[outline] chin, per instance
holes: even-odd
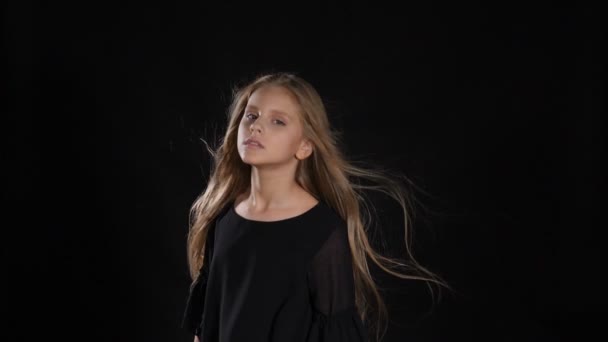
[[[241,155],[241,159],[243,162],[243,163],[251,165],[259,165],[264,163],[262,158],[257,157],[253,156],[245,156]]]

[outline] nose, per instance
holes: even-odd
[[[251,122],[250,129],[251,132],[256,131],[260,132],[261,131],[260,124],[259,125],[258,121],[256,121],[252,123]]]

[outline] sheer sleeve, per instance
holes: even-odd
[[[186,330],[196,335],[200,334],[202,316],[204,307],[206,287],[209,273],[209,269],[213,254],[215,225],[215,223],[211,227],[205,245],[205,253],[204,262],[201,268],[198,276],[195,282],[191,284],[181,325]]]
[[[346,226],[341,225],[335,228],[311,262],[308,272],[308,282],[313,313],[313,320],[308,342],[343,342],[368,342],[368,333],[358,313],[355,303],[355,297],[351,250],[349,245]]]

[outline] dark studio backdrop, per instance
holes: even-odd
[[[598,8],[577,3],[572,5],[408,4],[374,6],[314,4],[244,5],[233,3],[212,6],[200,1],[109,5],[12,2],[3,6],[5,67],[4,164],[7,211],[7,238],[3,244],[10,275],[5,278],[5,341],[38,339],[120,341],[192,341],[192,337],[179,327],[190,281],[186,261],[187,216],[189,207],[206,184],[210,160],[200,137],[212,142],[224,126],[231,86],[267,71],[294,71],[313,84],[325,100],[333,126],[343,133],[343,147],[349,156],[403,173],[419,186],[414,249],[421,262],[444,277],[459,293],[445,295],[431,313],[430,298],[422,285],[377,275],[384,287],[391,320],[385,341],[583,341],[593,332],[600,332],[605,311],[605,284],[601,262],[605,174],[600,158],[605,151],[603,32]],[[396,203],[371,193],[385,223],[401,224]],[[393,256],[403,250],[399,226],[383,233]]]

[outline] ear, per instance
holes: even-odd
[[[308,157],[312,154],[313,150],[313,144],[307,139],[303,139],[297,152],[296,153],[296,158],[300,160],[306,159]]]

